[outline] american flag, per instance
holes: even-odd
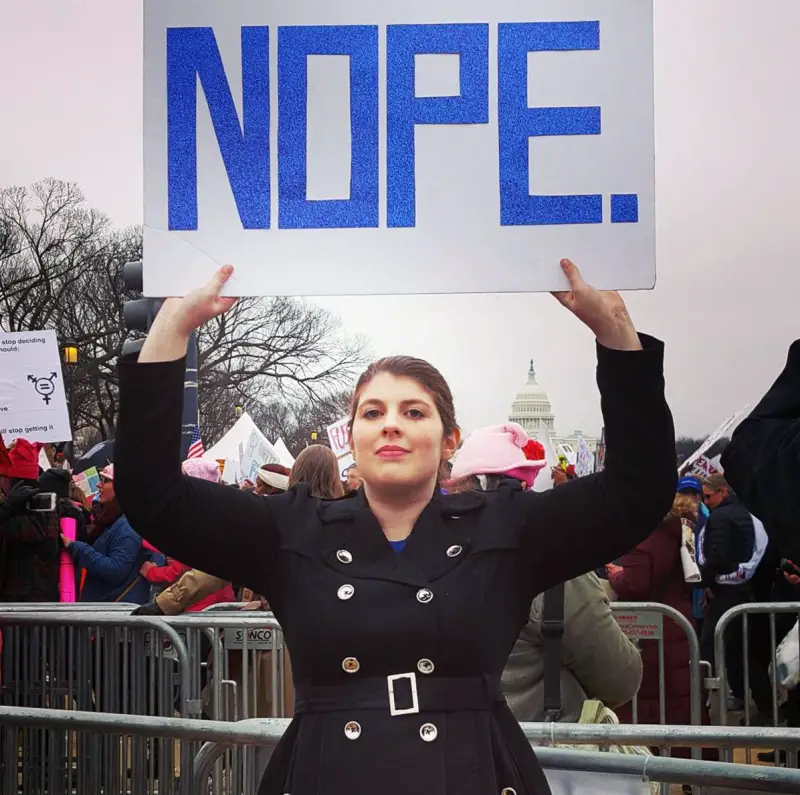
[[[193,429],[192,437],[187,456],[188,459],[203,457],[205,450],[202,440],[200,430],[198,425],[195,425]]]

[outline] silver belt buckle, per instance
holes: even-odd
[[[409,714],[416,714],[420,711],[419,706],[416,675],[414,672],[387,676],[389,703],[390,715],[395,716]],[[412,706],[407,709],[398,709],[395,702],[394,683],[403,679],[407,679],[410,683],[412,699]]]

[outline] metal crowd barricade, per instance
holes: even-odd
[[[720,618],[715,629],[714,640],[716,677],[710,682],[717,693],[720,724],[726,725],[729,719],[728,700],[729,691],[727,666],[730,659],[726,645],[726,633],[736,621],[742,620],[742,665],[744,677],[744,724],[750,726],[753,718],[749,694],[750,688],[752,659],[750,649],[750,616],[769,616],[769,659],[771,674],[768,679],[771,695],[771,717],[773,726],[777,727],[781,721],[781,692],[774,675],[776,668],[776,651],[782,637],[777,634],[776,615],[788,614],[792,625],[800,616],[800,602],[755,603],[738,605],[725,612]],[[796,750],[787,751],[787,767],[797,767],[798,759]],[[746,746],[745,753],[747,763],[751,761],[752,746]],[[772,746],[760,745],[755,746],[773,751]],[[731,761],[731,751],[726,751],[726,760]],[[797,694],[791,693],[788,698],[798,698]]]
[[[268,754],[280,738],[289,721],[282,719],[252,719],[236,722],[227,722],[75,712],[19,707],[0,707],[0,727],[21,730],[48,729],[52,731],[89,730],[119,737],[161,738],[203,745],[195,758],[186,795],[206,795],[215,763],[226,749],[236,745],[261,746]],[[536,746],[537,755],[544,768],[607,774],[613,773],[647,777],[658,782],[734,788],[738,791],[772,793],[796,793],[800,791],[800,771],[759,766],[580,751]],[[775,746],[796,750],[800,745],[800,733],[780,730],[756,730],[744,727],[608,726],[583,726],[575,724],[528,724],[521,724],[527,737],[534,742],[633,744],[657,746],[732,747],[766,740]],[[225,795],[254,795],[254,789],[225,790]],[[56,787],[48,790],[48,795],[72,795],[72,790]],[[78,787],[74,795],[95,795],[96,791]],[[144,791],[134,778],[130,793]],[[32,788],[24,795],[39,795]]]

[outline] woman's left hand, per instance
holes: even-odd
[[[69,548],[73,542],[69,539],[63,534],[61,534],[61,537],[62,543],[65,549],[69,549]]]
[[[570,284],[570,291],[553,292],[554,297],[593,331],[599,343],[607,348],[618,350],[641,350],[642,346],[623,299],[617,291],[599,291],[585,282],[578,268],[569,259],[562,259],[560,265]]]
[[[610,563],[605,567],[610,577],[611,576],[615,575],[623,571],[623,567]]]

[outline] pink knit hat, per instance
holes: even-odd
[[[481,474],[503,474],[523,481],[531,488],[538,472],[546,465],[545,451],[542,445],[530,439],[522,427],[514,422],[501,425],[485,427],[472,432],[466,439],[457,454],[451,475],[454,480]]]
[[[217,462],[201,458],[191,458],[183,462],[182,467],[184,473],[190,477],[206,480],[212,482],[219,482],[221,473]]]

